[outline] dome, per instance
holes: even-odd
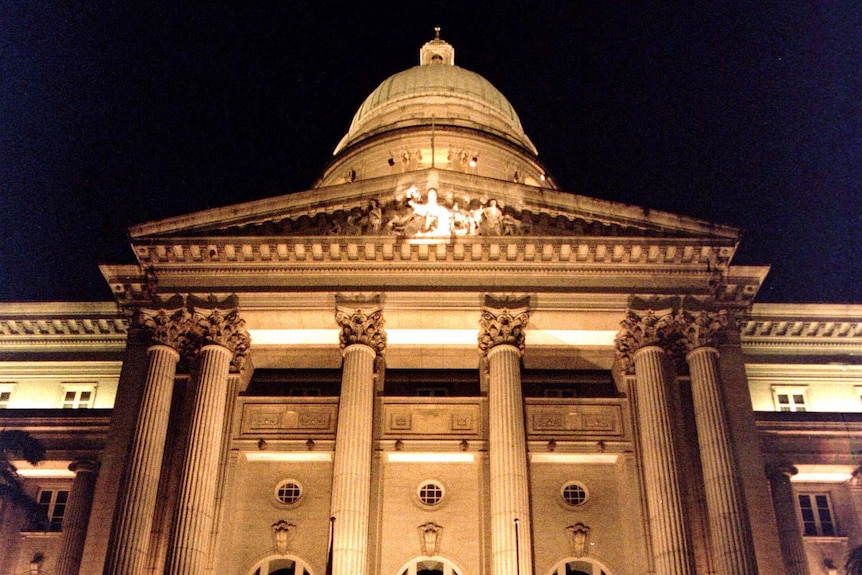
[[[438,37],[424,45],[420,53],[420,65],[398,73],[384,80],[365,100],[356,113],[346,134],[335,149],[335,154],[355,143],[377,134],[400,128],[433,125],[472,128],[504,138],[536,154],[536,149],[524,132],[519,118],[509,101],[487,80],[478,74],[454,65],[454,48]]]

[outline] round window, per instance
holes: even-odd
[[[420,502],[425,505],[432,506],[439,504],[443,498],[444,491],[442,485],[434,481],[426,481],[420,485],[417,492]]]
[[[586,502],[588,495],[586,488],[582,484],[575,482],[567,482],[562,488],[560,492],[563,501],[569,506],[575,507],[581,505]]]
[[[280,482],[277,486],[275,492],[277,500],[284,504],[292,504],[297,502],[300,498],[302,494],[302,487],[295,479],[288,479]]]

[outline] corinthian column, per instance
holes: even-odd
[[[617,354],[627,372],[635,371],[636,408],[648,510],[648,522],[652,541],[655,572],[661,575],[689,575],[694,573],[685,511],[681,496],[679,471],[673,441],[672,422],[667,387],[664,346],[672,341],[675,331],[672,313],[636,312],[630,310],[621,325],[622,329],[616,340]]]
[[[340,343],[344,360],[338,417],[331,503],[331,515],[335,518],[332,543],[333,575],[354,575],[368,573],[367,562],[371,477],[372,441],[375,360],[384,353],[386,342],[382,312],[378,299],[359,307],[357,303],[338,305],[335,318],[341,328]]]
[[[725,410],[718,365],[719,352],[716,347],[727,326],[726,312],[703,312],[695,314],[681,312],[678,317],[680,330],[684,337],[680,341],[687,352],[686,357],[689,367],[700,455],[703,474],[712,550],[718,575],[734,575],[742,573],[753,575],[758,573],[749,520],[738,476],[736,460],[731,449],[733,443]]]
[[[140,310],[134,319],[135,327],[147,331],[153,343],[148,349],[149,365],[129,454],[126,480],[114,521],[105,571],[105,575],[135,575],[144,571],[155,507],[177,364],[181,354],[176,350],[185,340],[191,317],[184,309],[171,312]]]
[[[57,570],[58,575],[78,575],[79,571],[94,493],[99,463],[94,461],[75,461],[68,468],[75,473],[63,521],[61,542]]]
[[[532,574],[532,541],[523,399],[521,387],[520,361],[525,343],[524,329],[529,319],[528,300],[522,300],[511,308],[487,305],[483,308],[480,323],[479,349],[481,354],[487,357],[489,373],[489,440],[492,561],[494,575]]]
[[[250,340],[243,321],[235,311],[223,315],[218,309],[207,312],[194,312],[189,339],[199,351],[198,381],[194,395],[187,450],[184,461],[177,502],[177,509],[168,552],[168,572],[172,575],[202,575],[206,568],[215,507],[215,495],[222,438],[229,371],[232,363],[239,368],[247,352]]]
[[[777,523],[780,548],[786,575],[810,575],[807,558],[804,547],[804,541],[800,530],[796,512],[796,506],[790,478],[798,472],[793,465],[768,465],[767,474],[770,484],[775,515]]]

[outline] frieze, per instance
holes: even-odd
[[[377,235],[407,237],[523,236],[611,236],[676,237],[673,233],[644,226],[626,225],[597,219],[524,209],[509,205],[497,198],[480,197],[452,191],[441,192],[432,188],[423,193],[414,185],[403,192],[389,197],[372,199],[363,204],[326,211],[226,227],[244,236],[267,236],[300,235],[308,236]]]

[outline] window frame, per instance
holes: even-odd
[[[93,383],[73,384],[63,383],[62,394],[60,405],[60,409],[90,409],[94,408],[96,398],[97,384]],[[82,400],[81,397],[83,393],[89,393],[89,398],[86,400]],[[75,395],[71,400],[67,399],[70,393]]]
[[[810,411],[810,402],[808,396],[808,386],[790,385],[773,385],[772,390],[774,407],[776,412],[796,412],[801,413]],[[782,402],[781,397],[786,396],[788,402]],[[801,403],[796,399],[801,396]],[[782,406],[788,406],[784,410]]]
[[[796,493],[796,506],[803,537],[840,537],[836,516],[832,505],[830,493],[826,491],[804,490]],[[802,503],[802,498],[807,498],[811,505],[811,519],[807,519]],[[824,532],[824,523],[830,525],[831,532]],[[828,516],[828,522],[824,522],[822,515],[824,510]],[[809,533],[808,526],[813,526],[813,531]],[[819,499],[825,502],[825,506],[821,506]]]
[[[47,520],[44,531],[52,533],[57,532],[62,532],[65,515],[69,505],[69,499],[71,491],[70,486],[56,485],[47,485],[49,486],[40,487],[36,497],[36,501],[46,512]],[[65,494],[63,501],[59,501],[61,493]],[[48,494],[48,501],[43,501],[45,494]],[[60,513],[57,513],[59,507]]]

